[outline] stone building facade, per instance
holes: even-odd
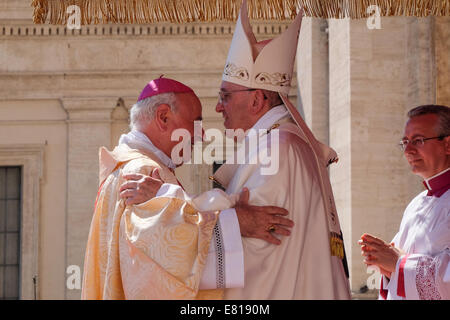
[[[84,26],[79,30],[70,30],[63,26],[35,25],[31,22],[32,10],[27,0],[0,0],[0,169],[12,166],[21,168],[20,244],[16,259],[19,263],[19,296],[24,299],[78,299],[77,270],[82,271],[84,252],[98,186],[98,147],[103,146],[113,148],[121,134],[128,129],[128,111],[147,82],[163,74],[190,85],[197,93],[203,105],[203,128],[223,128],[222,117],[214,111],[222,72],[235,23],[207,23],[140,25],[100,25]],[[388,240],[396,233],[405,206],[422,188],[420,181],[410,173],[401,153],[396,150],[396,144],[402,134],[406,111],[416,105],[435,102],[449,105],[450,95],[449,72],[450,51],[449,18],[381,18],[381,29],[369,30],[365,21],[305,19],[301,30],[297,60],[297,77],[291,92],[307,122],[319,139],[331,145],[340,154],[340,160],[330,171],[339,214],[342,224],[350,271],[352,289],[357,297],[369,278],[361,259],[356,241],[363,232],[370,232]],[[198,193],[212,187],[208,178],[213,168],[207,165],[186,165],[177,169],[181,181],[191,193]],[[253,22],[253,29],[258,39],[272,38],[284,30],[290,22]]]

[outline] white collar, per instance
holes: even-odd
[[[149,151],[157,156],[162,163],[168,167],[172,169],[176,168],[171,159],[163,152],[153,145],[151,141],[145,134],[141,132],[136,130],[132,130],[126,134],[122,134],[119,140],[119,144],[124,144],[128,145],[131,149],[140,149]]]
[[[269,129],[274,123],[283,118],[289,115],[289,113],[284,104],[282,104],[272,108],[261,117],[255,124],[251,129],[257,130],[260,129]]]

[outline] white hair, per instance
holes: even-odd
[[[130,110],[130,130],[136,130],[141,131],[149,122],[153,120],[155,116],[155,112],[158,106],[162,104],[166,104],[170,106],[172,112],[176,112],[177,108],[176,101],[176,97],[175,93],[164,93],[144,99],[134,104]]]

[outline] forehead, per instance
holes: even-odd
[[[247,87],[240,85],[236,84],[226,81],[222,81],[220,89],[222,90],[220,91],[228,91],[243,90],[248,89]]]
[[[417,136],[421,136],[428,137],[429,135],[433,135],[437,134],[438,120],[438,116],[434,114],[427,114],[413,117],[408,120],[405,127],[405,136],[410,137]]]

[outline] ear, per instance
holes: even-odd
[[[255,115],[260,113],[263,109],[265,105],[265,98],[264,94],[262,90],[255,90],[253,93],[253,97],[250,109],[251,114],[253,114]]]
[[[161,131],[166,131],[168,128],[168,120],[170,116],[171,110],[169,105],[165,104],[160,104],[157,108],[155,112],[155,121],[157,126],[160,130]]]
[[[444,143],[445,151],[446,155],[450,155],[450,136],[448,136],[444,138]]]

